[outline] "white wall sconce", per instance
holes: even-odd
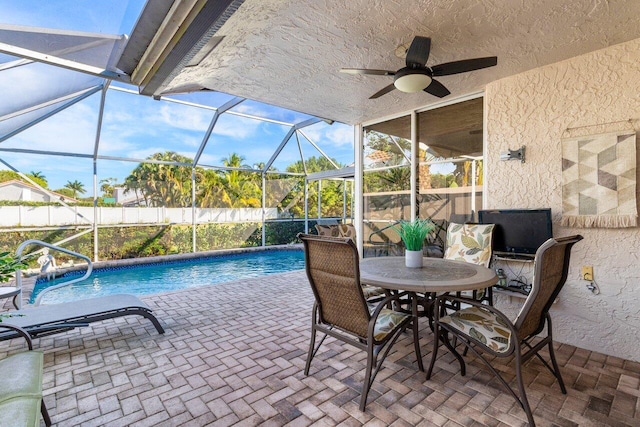
[[[523,164],[525,161],[525,146],[522,146],[521,148],[517,150],[513,150],[509,149],[508,151],[501,152],[500,155],[500,160],[506,161],[507,160],[520,160]]]

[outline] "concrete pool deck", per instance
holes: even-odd
[[[303,270],[287,273],[143,297],[167,331],[160,336],[148,321],[133,316],[109,320],[80,329],[35,340],[35,347],[45,352],[44,399],[56,426],[171,426],[280,425],[459,426],[524,426],[526,419],[523,411],[476,358],[468,356],[467,375],[462,378],[451,354],[442,350],[431,381],[417,370],[410,334],[401,337],[373,385],[365,413],[357,409],[365,362],[363,352],[329,338],[314,360],[309,377],[302,375],[308,344],[313,297]],[[566,345],[556,344],[557,355],[569,394],[563,395],[554,379],[535,358],[524,366],[528,394],[538,426],[631,426],[640,424],[640,364]],[[431,355],[432,335],[426,322],[421,322],[421,347],[426,363]],[[21,341],[0,342],[0,357],[23,348]],[[513,368],[504,367],[507,378],[513,378]]]

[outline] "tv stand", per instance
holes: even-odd
[[[536,256],[532,254],[512,253],[502,252],[494,253],[495,259],[500,260],[510,261],[529,262],[533,262]]]
[[[511,277],[507,279],[508,286],[495,285],[493,288],[496,293],[508,296],[511,301],[513,297],[518,298],[527,298],[529,291],[524,289],[525,286],[530,286],[530,282],[533,271],[532,265],[535,260],[535,255],[531,254],[508,252],[501,252],[499,251],[492,254],[492,264],[495,268],[497,263],[502,263],[504,270],[510,272],[509,276]],[[510,263],[520,264],[518,266],[509,267]],[[518,283],[523,286],[517,286]]]

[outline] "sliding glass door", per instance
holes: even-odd
[[[433,236],[426,254],[432,256],[442,256],[447,225],[451,222],[475,221],[477,210],[482,209],[483,169],[483,98],[476,98],[446,106],[417,112],[417,118],[414,122],[417,148],[417,167],[413,178],[417,181],[415,195],[411,191],[412,120],[410,115],[365,126],[363,138],[364,143],[363,188],[364,256],[395,255],[402,253],[402,245],[391,226],[400,219],[411,219],[412,196],[416,198],[415,217],[432,219],[438,226],[438,234]]]

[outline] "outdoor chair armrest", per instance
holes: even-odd
[[[376,302],[377,305],[375,310],[371,314],[371,319],[377,319],[381,311],[385,308],[393,301],[400,301],[400,298],[409,295],[409,292],[405,291],[400,293],[387,295],[384,299]]]
[[[374,337],[375,333],[374,333],[378,318],[382,311],[386,310],[395,312],[404,317],[399,323],[394,326],[394,330],[398,327],[404,327],[413,316],[406,313],[398,312],[388,309],[388,306],[391,306],[391,302],[395,301],[400,302],[400,298],[410,295],[407,291],[396,294],[392,294],[380,301],[376,303],[377,305],[375,309],[371,314],[368,326],[368,336],[373,338],[372,345],[378,345],[387,341],[389,338],[385,338],[379,341]],[[388,334],[387,337],[393,337],[393,334]],[[415,317],[412,322],[416,322]]]
[[[18,335],[22,337],[26,340],[28,347],[29,350],[33,350],[33,343],[30,335],[27,331],[20,327],[10,324],[3,322],[1,323],[0,324],[0,328],[10,329],[15,331]]]

